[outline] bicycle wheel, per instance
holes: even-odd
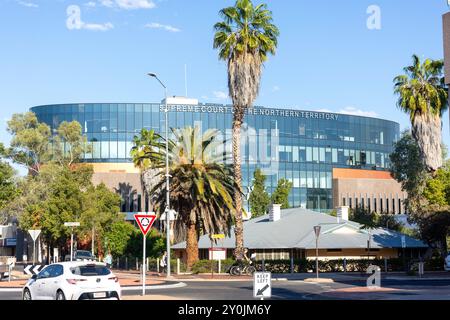
[[[230,274],[236,276],[241,275],[241,270],[240,266],[233,266],[232,268],[231,266],[230,273]]]
[[[252,275],[256,272],[256,268],[253,266],[248,266],[246,270],[246,272],[247,274]]]

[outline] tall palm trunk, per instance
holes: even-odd
[[[421,114],[417,113],[414,118],[413,123],[412,135],[419,145],[420,153],[425,165],[429,171],[434,172],[443,166],[441,142],[441,119],[439,114],[435,115],[430,113]]]
[[[241,128],[244,116],[243,108],[235,108],[233,127],[233,156],[234,176],[235,184],[238,189],[234,196],[235,202],[235,236],[236,242],[235,257],[239,260],[243,260],[244,249],[243,228],[242,205],[242,183],[241,160]]]
[[[187,232],[186,247],[187,260],[186,262],[187,266],[187,270],[190,271],[194,263],[198,261],[199,260],[198,243],[198,238],[196,226],[195,222],[190,221],[188,224]]]

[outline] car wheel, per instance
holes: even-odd
[[[23,300],[32,300],[31,294],[29,290],[30,289],[25,289],[23,295]]]
[[[66,300],[64,293],[60,290],[59,290],[56,295],[56,300]]]

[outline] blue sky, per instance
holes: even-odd
[[[23,112],[35,105],[57,103],[92,102],[158,102],[164,93],[156,82],[145,76],[147,71],[157,72],[167,84],[171,95],[185,95],[184,66],[188,68],[188,94],[205,102],[228,103],[226,96],[226,67],[212,47],[213,25],[219,20],[218,10],[235,2],[228,0],[8,0],[0,0],[0,141],[7,143],[10,139],[5,130],[6,121],[14,112]],[[403,129],[408,127],[408,117],[396,108],[392,80],[410,62],[413,52],[424,58],[442,59],[443,55],[442,32],[442,16],[448,9],[445,0],[352,0],[342,1],[266,0],[281,32],[277,54],[267,62],[263,74],[261,93],[255,104],[274,107],[354,112],[398,121]],[[367,26],[369,5],[377,5],[381,11],[381,30],[370,30]],[[81,22],[68,21],[67,11],[70,5],[79,6]],[[450,145],[450,134],[447,113],[444,117],[443,141]]]

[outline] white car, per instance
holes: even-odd
[[[444,267],[445,271],[450,271],[450,254],[448,254],[445,260],[445,264]]]
[[[26,284],[23,289],[23,300],[94,300],[98,299],[107,300],[121,300],[121,288],[118,279],[104,263],[86,262],[78,262],[66,262],[53,264],[46,267],[37,275],[34,275]]]

